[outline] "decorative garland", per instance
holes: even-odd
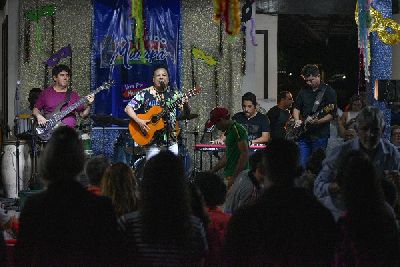
[[[214,0],[214,16],[213,18],[216,23],[223,18],[225,23],[225,32],[230,35],[237,35],[240,31],[241,18],[240,17],[240,7],[239,0]]]
[[[133,19],[135,19],[136,26],[135,27],[135,40],[136,46],[139,50],[140,48],[141,60],[144,64],[145,62],[145,52],[144,31],[143,10],[143,0],[132,0],[131,5],[131,15]]]
[[[39,21],[41,18],[52,17],[54,16],[56,9],[54,5],[46,5],[33,10],[28,11],[26,14],[26,18],[28,22],[36,22],[35,27],[35,33],[34,31],[36,45],[37,49],[40,55],[43,51],[42,38],[42,30]],[[29,59],[29,48],[25,47],[25,51],[27,52],[26,59]],[[30,38],[30,34],[26,32],[25,36],[26,38]],[[28,43],[27,41],[26,39],[26,43]]]
[[[360,56],[362,59],[362,64],[364,71],[364,77],[366,81],[369,81],[370,71],[369,73],[370,59],[370,49],[369,34],[370,34],[369,30],[371,21],[370,12],[370,6],[371,0],[358,0],[356,7],[356,22],[358,25],[358,47],[360,52]]]

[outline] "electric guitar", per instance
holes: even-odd
[[[52,134],[54,129],[62,124],[61,120],[67,115],[81,105],[87,103],[88,101],[86,97],[89,95],[96,94],[103,90],[109,89],[114,83],[114,80],[105,82],[99,87],[86,96],[80,99],[72,105],[61,111],[61,108],[68,103],[63,102],[58,105],[53,113],[48,114],[44,117],[46,117],[47,121],[44,125],[39,125],[35,120],[34,129],[36,134],[40,139],[44,141],[48,141]]]
[[[129,126],[129,130],[132,137],[136,143],[142,146],[149,144],[152,140],[156,132],[160,130],[164,129],[165,125],[163,118],[167,112],[170,112],[176,108],[178,104],[182,102],[183,98],[187,97],[189,98],[196,95],[201,91],[201,87],[196,87],[193,89],[188,91],[188,92],[171,104],[169,105],[167,110],[163,110],[163,108],[159,106],[154,106],[149,109],[146,113],[142,114],[138,114],[137,117],[143,120],[148,120],[147,125],[149,129],[147,133],[143,132],[139,125],[133,120],[130,121]],[[179,130],[179,128],[176,124],[175,129]]]
[[[310,124],[309,121],[320,118],[320,117],[324,116],[330,112],[334,110],[335,106],[334,104],[328,104],[328,105],[324,107],[320,110],[309,116],[311,118],[302,122],[301,126],[295,127],[295,121],[293,118],[289,120],[286,126],[286,139],[291,140],[296,140],[306,133],[309,129]]]

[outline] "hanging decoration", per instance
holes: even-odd
[[[135,23],[135,37],[134,35],[135,44],[136,48],[141,51],[141,60],[144,64],[146,62],[145,57],[145,45],[144,41],[145,37],[144,31],[143,10],[143,0],[131,0],[131,16]]]
[[[59,50],[43,63],[48,66],[51,67],[53,67],[57,65],[60,60],[69,56],[72,56],[72,49],[70,44],[67,45]]]
[[[239,0],[214,0],[214,21],[217,22],[223,18],[225,25],[225,32],[229,35],[233,36],[237,35],[240,31],[241,18],[240,17],[240,5]]]
[[[48,5],[40,7],[37,9],[28,11],[26,14],[26,18],[28,22],[35,22],[34,26],[35,28],[34,32],[36,47],[39,53],[43,53],[42,36],[42,31],[41,26],[39,22],[41,18],[51,17],[54,16],[55,12],[56,9],[54,5]]]
[[[43,17],[50,17],[54,15],[56,9],[54,5],[45,5],[47,6],[43,6],[37,9],[28,11],[26,15],[27,20],[37,22]]]
[[[355,18],[356,22],[358,25],[358,45],[360,56],[362,60],[362,63],[364,75],[363,75],[366,81],[369,81],[370,74],[369,70],[370,62],[370,49],[369,36],[370,32],[369,30],[371,22],[370,12],[370,8],[371,0],[358,0],[356,7]]]
[[[192,50],[192,53],[195,59],[199,59],[204,61],[207,65],[212,66],[217,64],[219,62],[210,55],[207,55],[203,50],[194,47]]]

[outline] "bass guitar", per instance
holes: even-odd
[[[63,102],[58,106],[56,108],[54,112],[49,114],[45,116],[47,120],[46,124],[40,125],[35,122],[34,129],[36,134],[40,139],[44,141],[48,141],[52,134],[54,129],[62,124],[61,120],[70,113],[78,107],[88,102],[86,96],[80,99],[72,105],[61,111],[61,108],[68,103]],[[100,91],[109,89],[114,83],[114,81],[109,81],[104,83],[89,94],[90,95],[94,95],[100,92]]]
[[[143,120],[148,120],[147,125],[149,129],[147,133],[143,132],[139,125],[133,120],[130,121],[129,126],[129,130],[132,137],[136,143],[142,146],[149,144],[153,139],[155,133],[160,130],[164,129],[165,125],[163,118],[167,112],[170,112],[176,108],[178,104],[182,103],[183,98],[187,97],[189,98],[196,95],[201,91],[201,87],[197,87],[184,94],[174,102],[170,105],[169,105],[167,110],[163,110],[163,108],[159,106],[154,106],[149,109],[146,113],[142,114],[138,114],[137,117]],[[174,129],[178,129],[176,125]]]
[[[297,140],[309,130],[311,124],[308,122],[326,115],[327,114],[334,110],[335,106],[334,104],[329,104],[320,110],[309,116],[309,119],[305,120],[300,126],[296,127],[295,126],[295,121],[293,118],[289,120],[286,126],[286,139],[291,140]]]

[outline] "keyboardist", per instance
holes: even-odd
[[[227,181],[228,189],[232,185],[235,179],[241,171],[249,168],[248,159],[249,154],[248,147],[248,137],[246,129],[240,124],[230,118],[230,114],[227,108],[221,107],[215,107],[210,113],[210,118],[205,127],[209,128],[215,125],[218,130],[225,132],[225,139],[226,149],[224,154],[215,166],[211,170],[211,172],[216,172],[224,167],[224,175]]]
[[[235,114],[231,119],[241,124],[247,130],[248,134],[249,141],[249,145],[261,145],[265,144],[269,141],[270,137],[270,127],[269,120],[267,116],[257,111],[257,105],[256,96],[250,92],[246,92],[242,97],[242,107],[243,111]],[[221,135],[218,139],[214,140],[216,144],[224,144],[225,140],[225,136]]]

